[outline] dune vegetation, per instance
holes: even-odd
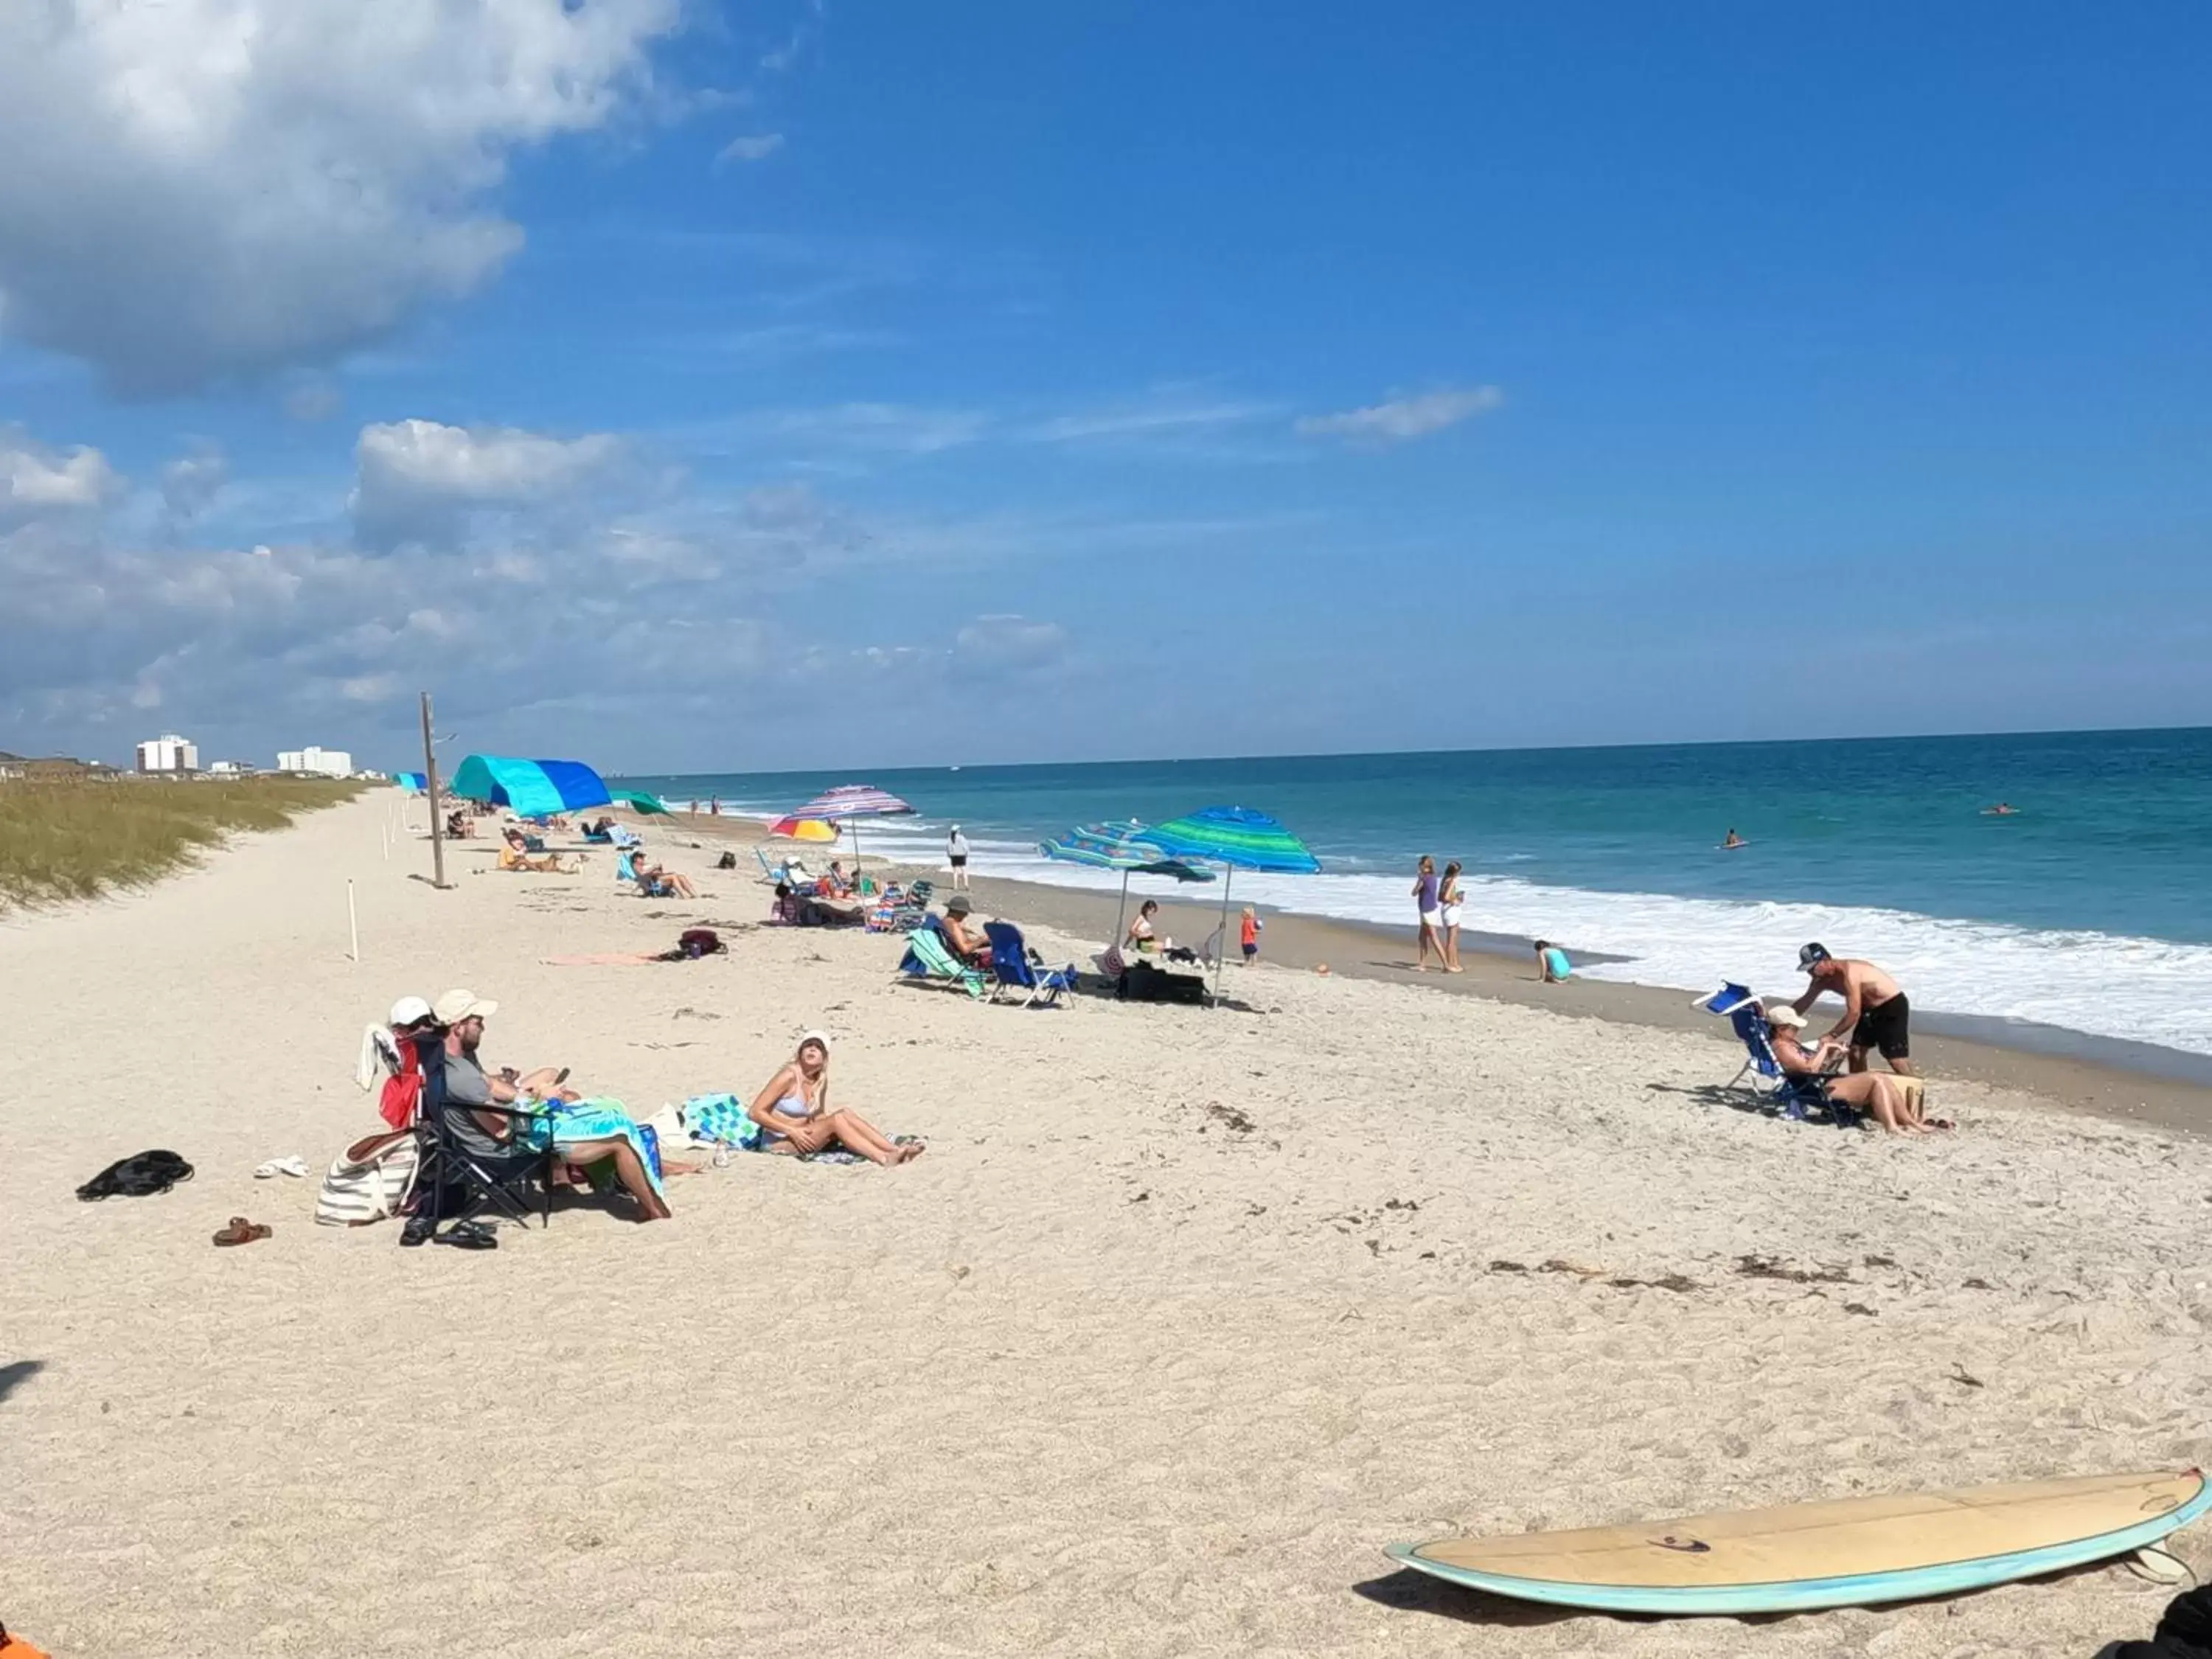
[[[365,786],[338,780],[272,777],[230,781],[37,779],[0,781],[0,908],[95,896],[112,888],[144,884],[172,872],[233,831],[279,829],[298,814],[348,799]]]

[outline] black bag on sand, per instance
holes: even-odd
[[[167,1192],[174,1184],[193,1178],[194,1168],[174,1152],[154,1149],[117,1161],[76,1191],[81,1201],[94,1201],[115,1195],[131,1196],[152,1195]]]
[[[2176,1596],[2166,1609],[2150,1641],[2115,1643],[2101,1650],[2098,1659],[2212,1659],[2212,1587],[2200,1587]]]

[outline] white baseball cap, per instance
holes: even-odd
[[[496,1012],[499,1005],[495,1001],[479,998],[471,990],[453,988],[438,998],[433,1012],[439,1024],[450,1027],[472,1018],[487,1018]]]
[[[430,1004],[420,996],[400,997],[391,1007],[388,1023],[392,1028],[404,1028],[432,1018],[433,1011]]]

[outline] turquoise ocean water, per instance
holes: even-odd
[[[1609,958],[1589,970],[1604,977],[1702,991],[1729,977],[1771,991],[1796,988],[1795,950],[1808,939],[1890,966],[1921,1008],[2212,1054],[2212,729],[1738,744],[1405,754],[633,778],[675,802],[720,797],[725,811],[777,814],[832,784],[867,781],[910,800],[919,816],[861,825],[863,848],[917,860],[939,856],[948,824],[963,823],[982,872],[1073,886],[1111,885],[1098,873],[1043,861],[1035,843],[1077,823],[1127,816],[1152,821],[1213,804],[1271,811],[1314,848],[1324,872],[1311,878],[1238,877],[1237,895],[1290,911],[1409,925],[1411,866],[1424,852],[1467,866],[1470,931],[1552,938]],[[1734,853],[1717,847],[1731,827],[1752,844]],[[2019,810],[2001,818],[1981,810],[2002,799]]]

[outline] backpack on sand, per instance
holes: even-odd
[[[173,1151],[152,1150],[116,1161],[76,1191],[81,1201],[97,1201],[111,1196],[144,1196],[166,1193],[176,1183],[192,1179],[194,1168]]]

